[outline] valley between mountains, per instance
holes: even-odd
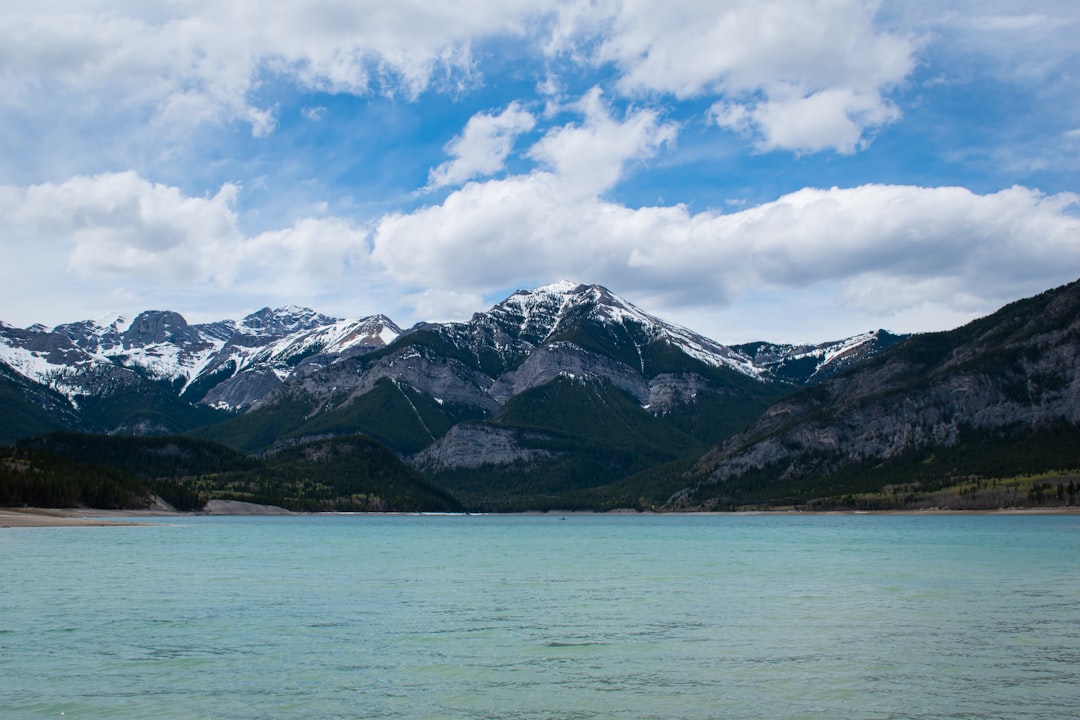
[[[1080,282],[1050,290],[950,332],[900,336],[881,330],[838,341],[802,346],[756,343],[729,347],[656,318],[601,286],[561,283],[518,292],[467,322],[399,327],[382,315],[344,321],[303,308],[264,309],[240,320],[191,325],[176,312],[149,311],[132,318],[23,329],[0,325],[0,505],[139,507],[159,498],[181,509],[197,509],[212,499],[244,500],[312,511],[510,511],[560,509],[719,510],[758,508],[973,508],[1076,504],[1080,441]]]

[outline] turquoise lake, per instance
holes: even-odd
[[[1080,709],[1080,516],[1012,516],[746,515],[684,516],[551,514],[538,516],[426,516],[184,517],[145,527],[0,529],[0,718],[215,718],[469,718],[488,719],[607,718],[934,718],[1068,718]]]

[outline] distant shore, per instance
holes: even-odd
[[[218,501],[206,512],[190,513],[159,510],[111,510],[80,508],[0,508],[0,528],[142,526],[155,524],[154,519],[159,518],[166,523],[168,518],[204,515],[265,516],[293,515],[298,516],[319,515],[323,513],[295,513],[273,506]],[[869,515],[1053,515],[1080,514],[1080,507],[1019,507],[981,510],[926,509],[908,510],[862,511],[843,510],[827,511],[762,510],[730,512],[640,513],[632,510],[595,513],[588,511],[560,511],[512,513],[475,513],[479,515],[545,515],[549,516],[606,514],[613,515],[635,515],[639,514],[723,516],[734,515],[786,515],[790,516]],[[412,513],[346,513],[352,515],[386,516]],[[328,516],[342,513],[324,513]]]

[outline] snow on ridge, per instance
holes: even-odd
[[[529,294],[565,295],[575,292],[582,284],[563,279],[531,290],[520,291]]]
[[[129,329],[137,314],[123,313],[111,313],[106,313],[87,321],[94,330],[96,334],[100,335],[112,331],[122,334]]]
[[[314,353],[340,354],[358,345],[369,344],[387,344],[400,335],[396,325],[382,314],[355,319],[337,320],[330,324],[291,333],[266,344],[249,347],[238,345],[228,345],[229,354],[227,358],[216,358],[222,362],[230,360],[236,363],[235,374],[264,363],[281,379],[287,378],[295,368],[288,366],[286,361],[299,355]]]
[[[189,326],[194,333],[185,341],[167,341],[124,349],[121,338],[138,316],[108,314],[92,319],[58,325],[51,329],[39,324],[21,331],[5,322],[0,325],[5,334],[0,338],[0,359],[22,376],[56,390],[71,400],[87,391],[85,384],[86,373],[97,367],[127,367],[151,379],[178,382],[180,393],[206,372],[230,362],[235,363],[234,374],[264,362],[283,380],[295,369],[284,361],[290,357],[311,352],[343,353],[359,345],[382,346],[391,342],[401,334],[401,329],[383,314],[348,320],[330,318],[308,308],[288,306],[264,313],[255,323],[264,327],[251,328],[231,319]],[[240,336],[262,338],[250,344],[232,341]],[[269,342],[274,335],[280,336],[276,342]]]
[[[751,377],[759,378],[768,372],[754,364],[753,360],[745,355],[681,326],[664,321],[646,312],[618,295],[599,285],[584,285],[565,280],[560,281],[531,290],[520,290],[499,304],[516,309],[522,316],[520,330],[524,331],[539,313],[552,315],[545,340],[559,328],[568,309],[587,304],[594,304],[590,315],[602,322],[625,324],[630,321],[645,328],[646,332],[655,337],[663,337],[693,358],[713,367],[726,367]]]
[[[266,307],[251,313],[236,322],[239,332],[252,337],[265,337],[277,335],[285,335],[313,329],[338,322],[338,318],[326,316],[310,308],[292,305],[272,309]]]
[[[871,331],[852,336],[838,341],[822,343],[814,345],[808,344],[790,346],[781,354],[790,359],[800,359],[808,357],[814,357],[823,358],[819,366],[823,366],[847,354],[852,350],[875,339],[877,335],[877,331]]]
[[[51,363],[42,353],[33,351],[17,346],[0,344],[0,360],[26,378],[51,388],[73,401],[80,390],[79,385],[66,381],[68,377],[77,373],[77,369],[68,366]]]
[[[752,359],[730,348],[682,326],[662,320],[648,313],[621,297],[598,286],[590,286],[590,293],[598,304],[595,311],[605,319],[625,324],[626,319],[630,319],[645,326],[650,333],[664,337],[688,355],[708,365],[715,367],[726,367],[755,378],[759,378],[767,372],[753,363]],[[607,292],[610,302],[603,302],[602,292]]]
[[[121,356],[121,363],[127,367],[137,367],[152,378],[172,381],[184,379],[184,388],[204,371],[208,365],[219,353],[225,342],[219,340],[202,349],[193,351],[171,343],[159,343],[124,351]]]

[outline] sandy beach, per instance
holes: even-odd
[[[137,516],[141,520],[150,515],[160,515],[164,517],[174,514],[150,511],[99,510],[87,509],[0,508],[0,528],[65,527],[91,527],[148,525],[147,522],[131,520]]]

